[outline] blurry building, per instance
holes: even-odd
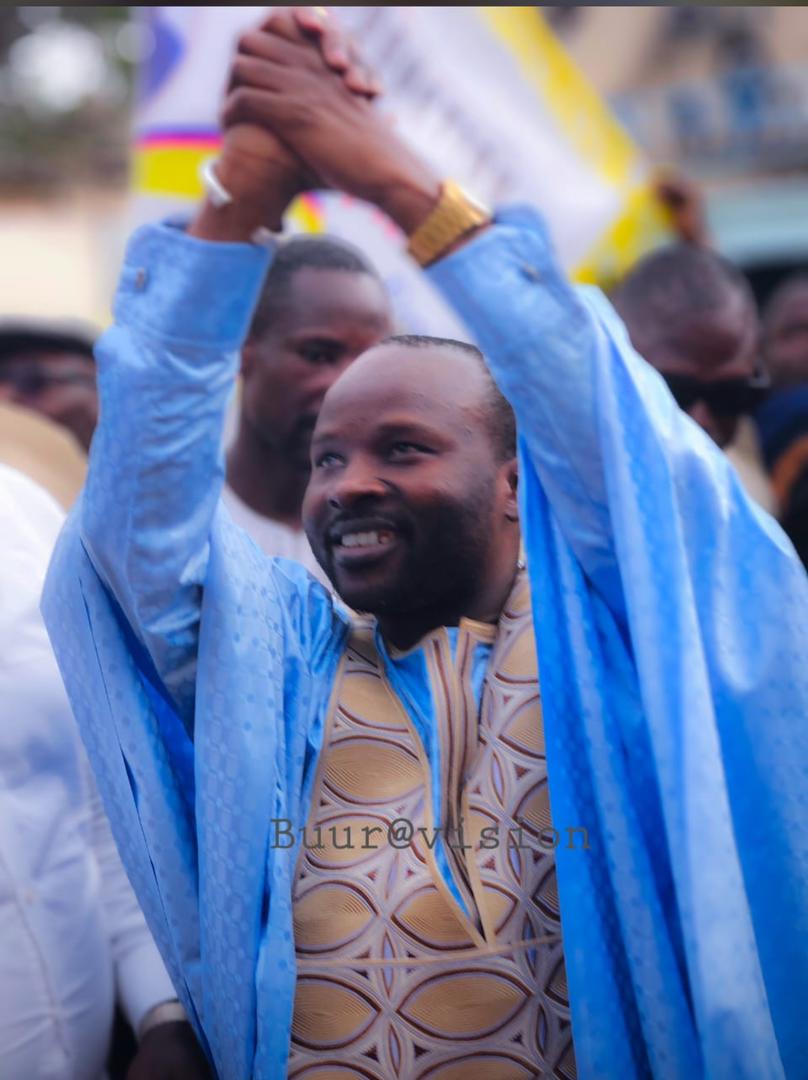
[[[677,167],[704,186],[711,229],[718,248],[748,272],[760,298],[764,298],[780,277],[790,270],[808,265],[808,42],[808,9],[799,7],[569,7],[545,9],[558,35],[597,88],[605,95],[626,127],[655,163]]]
[[[0,252],[0,316],[78,317],[102,325],[109,319],[109,294],[116,275],[124,238],[133,71],[143,43],[132,36],[128,7],[1,6],[0,10]]]

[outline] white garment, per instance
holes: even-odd
[[[243,529],[266,555],[286,558],[296,560],[306,567],[317,579],[331,589],[330,583],[315,558],[305,534],[302,530],[297,530],[259,514],[246,504],[229,486],[225,485],[222,495],[222,500],[234,522]]]
[[[122,866],[73,719],[39,611],[40,594],[52,547],[64,516],[49,494],[21,473],[0,464],[0,1080],[97,1080],[104,1075],[116,990],[135,1030],[149,1008],[176,996]]]

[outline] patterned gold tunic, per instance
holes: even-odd
[[[453,645],[445,628],[422,640],[440,738],[440,832],[435,830],[432,769],[413,722],[386,678],[368,627],[355,629],[335,686],[293,895],[298,972],[289,1074],[297,1080],[524,1080],[533,1076],[575,1077],[556,885],[537,672],[527,582],[521,576],[497,627],[463,620]],[[480,643],[493,645],[479,710],[472,680],[474,650]]]

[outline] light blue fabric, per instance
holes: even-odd
[[[551,799],[555,825],[587,827],[590,850],[556,850],[576,1053],[581,1078],[800,1077],[807,1052],[801,1014],[808,996],[808,589],[803,571],[779,528],[747,499],[725,457],[679,412],[659,377],[632,352],[619,321],[599,294],[572,289],[555,267],[540,220],[518,209],[429,272],[480,342],[519,420],[522,506],[542,680]],[[345,641],[346,621],[324,590],[292,563],[265,559],[217,506],[222,480],[219,435],[243,337],[267,261],[263,253],[243,245],[210,245],[159,226],[141,231],[130,244],[113,328],[98,350],[102,411],[86,491],[65,529],[52,564],[44,607],[55,649],[131,877],[173,977],[223,1079],[284,1077],[295,981],[290,896],[296,850],[272,846],[272,818],[304,823],[330,686]],[[435,762],[429,697],[417,653],[385,663]]]

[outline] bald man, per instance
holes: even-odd
[[[754,296],[745,277],[734,266],[707,248],[681,243],[655,251],[640,261],[623,281],[612,299],[638,352],[662,374],[679,406],[693,418],[721,448],[728,446],[735,434],[740,416],[751,413],[764,397],[768,383],[760,355],[760,329]]]

